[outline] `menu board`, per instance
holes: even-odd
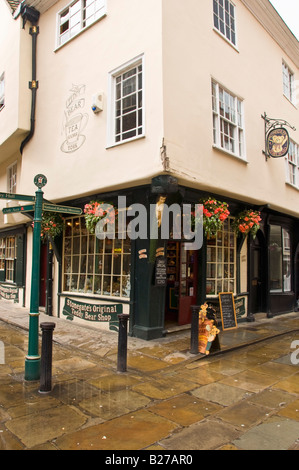
[[[155,285],[158,286],[162,286],[162,287],[167,285],[167,261],[165,257],[158,257],[156,260],[155,280]]]
[[[223,330],[228,330],[237,328],[236,312],[235,307],[234,298],[234,294],[229,292],[224,292],[226,293],[219,293],[219,299],[221,316],[222,326]]]

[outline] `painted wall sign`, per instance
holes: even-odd
[[[61,151],[67,153],[72,153],[81,148],[85,141],[86,137],[83,132],[88,122],[89,117],[87,113],[84,113],[85,101],[85,85],[72,85],[71,94],[66,101],[66,107],[64,112],[63,127],[63,132],[65,139],[61,147]]]
[[[0,298],[2,298],[6,300],[14,300],[15,303],[19,301],[19,288],[15,286],[10,286],[6,284],[0,284]]]
[[[286,129],[281,127],[282,128],[275,128],[270,131],[267,136],[267,151],[270,157],[274,158],[284,157],[288,153],[289,149],[289,134]]]
[[[118,327],[119,321],[117,315],[123,313],[123,304],[94,304],[85,302],[81,302],[69,298],[65,298],[65,304],[62,313],[68,318],[66,319],[72,320],[76,317],[86,321],[97,322],[109,322],[109,329],[114,331],[118,331]]]

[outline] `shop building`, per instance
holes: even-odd
[[[233,292],[239,321],[253,321],[256,313],[272,316],[297,309],[299,293],[299,126],[298,109],[299,43],[268,0],[219,0],[207,2],[167,0],[117,2],[110,0],[83,1],[27,0],[22,3],[0,0],[1,44],[5,44],[0,53],[0,189],[3,193],[34,194],[33,178],[39,173],[47,176],[47,184],[43,189],[46,201],[83,209],[94,200],[118,207],[117,224],[119,232],[102,240],[88,229],[84,215],[63,214],[64,232],[42,245],[41,256],[40,303],[49,314],[78,322],[91,322],[99,328],[116,329],[118,313],[130,314],[130,334],[148,340],[161,337],[170,326],[190,324],[191,306],[207,301],[217,307],[219,292]],[[15,300],[28,307],[30,298],[33,212],[0,215],[0,289],[15,292]],[[229,215],[215,236],[204,236],[201,249],[185,250],[186,239],[174,237],[176,219],[171,211],[168,237],[151,238],[151,219],[168,208],[192,207],[209,198],[228,204]],[[260,227],[255,237],[235,234],[234,221],[244,210],[261,213]],[[286,129],[289,139],[287,153],[282,157],[285,141],[265,140],[271,130],[279,140]],[[16,206],[16,199],[2,198],[1,208]]]

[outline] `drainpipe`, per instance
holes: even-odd
[[[29,31],[29,33],[32,37],[32,80],[29,84],[29,88],[32,93],[31,106],[30,129],[29,133],[26,137],[22,142],[20,147],[20,151],[21,155],[26,144],[30,141],[33,136],[35,128],[35,120],[36,98],[36,94],[38,86],[38,82],[36,79],[36,52],[37,36],[39,33],[39,27],[36,25],[39,19],[40,13],[32,7],[30,7],[22,3],[19,14],[23,17],[23,30],[27,20],[31,22],[32,26]]]

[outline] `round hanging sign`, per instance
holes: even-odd
[[[284,128],[275,128],[270,131],[267,136],[267,149],[269,156],[275,158],[284,157],[288,153],[289,149],[289,136],[288,131]]]
[[[38,188],[42,188],[43,187],[47,184],[47,180],[46,176],[45,176],[41,174],[37,174],[34,179],[34,183]]]

